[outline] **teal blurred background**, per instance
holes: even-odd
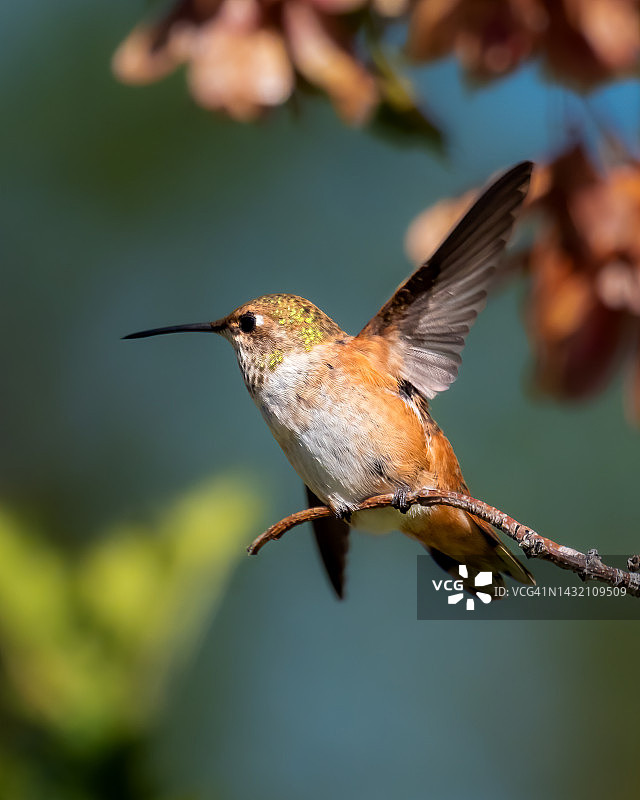
[[[213,117],[191,104],[181,75],[140,91],[118,85],[108,70],[112,51],[145,10],[143,3],[26,0],[0,9],[2,326],[0,554],[0,796],[10,798],[89,797],[228,798],[420,797],[479,798],[599,797],[614,784],[616,797],[637,793],[638,631],[634,623],[418,623],[415,611],[415,544],[397,534],[383,539],[353,536],[347,601],[335,601],[321,572],[308,529],[300,529],[249,561],[244,548],[265,526],[303,505],[301,486],[247,395],[228,344],[208,336],[122,342],[121,335],[143,328],[216,318],[253,296],[278,290],[307,296],[350,332],[356,333],[412,268],[403,255],[403,235],[414,215],[439,198],[461,192],[518,159],[540,157],[562,143],[574,116],[612,121],[628,141],[637,141],[640,104],[635,83],[618,86],[593,98],[588,113],[577,99],[544,83],[534,68],[482,91],[465,89],[455,65],[447,62],[415,73],[421,91],[449,137],[447,160],[345,128],[323,101],[308,102],[299,117],[285,109],[252,128]],[[522,315],[525,286],[517,286],[493,300],[470,336],[461,378],[434,403],[434,415],[453,443],[473,493],[562,543],[614,553],[638,552],[637,488],[640,440],[622,419],[620,382],[585,407],[559,407],[534,396],[528,388],[530,359]]]

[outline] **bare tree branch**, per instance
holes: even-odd
[[[603,564],[597,549],[591,549],[585,554],[566,546],[560,545],[542,536],[498,509],[466,495],[426,488],[407,494],[406,504],[428,506],[441,504],[458,508],[473,514],[491,524],[514,540],[529,558],[539,558],[549,561],[559,567],[574,572],[583,580],[595,580],[617,587],[625,587],[628,594],[640,597],[640,556],[631,556],[628,561],[629,572]],[[254,541],[247,550],[250,555],[255,555],[267,542],[281,538],[286,532],[303,523],[331,515],[332,511],[326,505],[295,512],[272,526]],[[393,493],[371,497],[361,503],[353,512],[390,506],[394,498]]]

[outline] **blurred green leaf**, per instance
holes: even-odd
[[[49,746],[100,762],[100,754],[140,736],[161,705],[169,676],[192,651],[197,638],[224,593],[232,569],[243,555],[258,513],[255,503],[249,507],[237,487],[247,482],[216,477],[193,490],[169,507],[155,523],[144,525],[122,524],[109,530],[78,557],[72,558],[8,512],[0,511],[0,652],[11,690],[7,713],[17,724],[32,726]],[[0,773],[0,789],[23,781],[19,768]],[[12,752],[12,741],[4,741],[4,752]]]

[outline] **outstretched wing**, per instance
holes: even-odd
[[[475,319],[486,303],[487,292],[495,275],[496,267],[528,189],[533,163],[523,161],[499,177],[480,197],[430,258],[405,282],[360,333],[358,337],[384,336],[392,346],[393,353],[401,358],[401,375],[429,398],[446,389],[456,378],[466,337]]]
[[[331,516],[318,519],[312,522],[316,543],[329,579],[338,597],[342,600],[344,593],[344,575],[346,560],[349,544],[349,525],[338,517]],[[305,486],[309,508],[325,505],[309,488]]]

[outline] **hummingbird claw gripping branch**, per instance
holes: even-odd
[[[401,513],[406,514],[411,506],[407,501],[407,497],[410,490],[408,487],[400,487],[395,491],[393,496],[392,507]]]

